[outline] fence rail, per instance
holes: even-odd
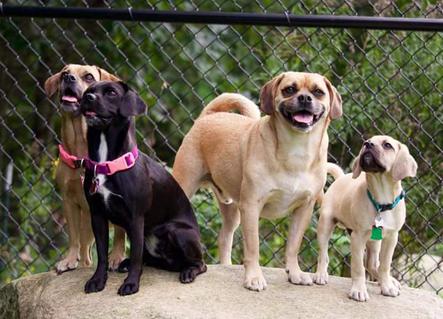
[[[394,273],[399,280],[412,286],[425,288],[442,295],[443,215],[442,191],[443,179],[443,62],[442,5],[437,1],[367,1],[300,1],[288,7],[277,1],[204,1],[198,4],[192,2],[148,1],[144,9],[140,2],[120,1],[95,1],[101,7],[89,8],[90,2],[80,2],[73,10],[63,0],[28,8],[28,1],[11,1],[9,6],[0,5],[0,148],[0,282],[51,269],[65,252],[67,244],[60,198],[54,182],[54,169],[57,158],[61,114],[57,103],[45,97],[43,86],[44,80],[69,63],[98,65],[117,75],[138,91],[149,107],[148,115],[137,119],[137,137],[140,149],[171,166],[178,147],[204,105],[221,92],[239,92],[258,102],[259,88],[273,76],[285,70],[305,71],[325,74],[338,89],[344,101],[344,117],[333,122],[329,130],[330,140],[329,159],[348,170],[365,137],[377,134],[388,134],[406,144],[419,165],[417,177],[403,182],[407,194],[407,216],[394,257]],[[218,262],[216,237],[220,226],[220,216],[211,194],[203,190],[192,199],[201,229],[206,261]],[[287,235],[287,218],[274,221],[260,221],[261,265],[284,267],[284,251]],[[349,236],[337,229],[330,244],[331,272],[338,275],[349,275]],[[317,255],[316,226],[319,212],[315,212],[312,223],[305,236],[300,259],[305,270],[314,271]],[[241,236],[239,232],[235,235],[233,257],[235,263],[242,263]]]

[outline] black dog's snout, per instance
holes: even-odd
[[[88,93],[85,95],[85,99],[90,102],[92,102],[96,100],[96,95],[92,93]]]
[[[63,75],[63,81],[67,83],[71,83],[76,82],[76,77],[74,75],[66,73],[66,74]]]
[[[302,94],[297,97],[297,100],[301,103],[307,104],[312,102],[312,98],[311,96],[307,94],[305,95],[306,94]]]

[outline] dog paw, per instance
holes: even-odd
[[[181,283],[189,283],[193,282],[198,275],[206,271],[207,270],[207,266],[204,264],[201,266],[193,266],[188,268],[181,271],[180,274],[179,278]]]
[[[349,298],[360,302],[364,302],[369,300],[369,295],[367,291],[366,287],[364,284],[362,285],[353,284],[351,289],[349,293]]]
[[[399,295],[400,295],[400,291],[401,287],[400,283],[394,278],[390,276],[387,280],[380,281],[381,293],[385,296],[395,297]]]
[[[119,269],[119,265],[125,260],[125,256],[123,253],[119,252],[112,251],[110,255],[108,260],[109,262],[109,270],[113,271],[117,271]]]
[[[244,287],[250,290],[257,291],[261,291],[265,289],[266,289],[267,285],[266,281],[260,269],[258,271],[247,273],[246,276],[244,283]]]
[[[312,285],[313,283],[313,281],[311,277],[311,274],[305,272],[299,271],[293,271],[287,270],[288,276],[288,281],[293,284],[300,285]]]
[[[316,272],[313,277],[313,280],[316,284],[321,285],[326,285],[328,283],[329,277],[327,272]]]
[[[130,263],[130,259],[128,257],[121,262],[117,268],[117,272],[123,273],[127,273],[129,270]]]
[[[125,281],[120,287],[118,290],[118,294],[121,296],[130,295],[135,293],[138,292],[139,288],[139,282],[133,281],[126,281],[125,279]]]
[[[102,291],[104,288],[107,280],[107,276],[94,276],[90,279],[89,279],[85,285],[85,293],[89,293]]]
[[[60,274],[64,272],[76,269],[78,266],[79,261],[77,257],[69,257],[69,256],[64,259],[60,261],[56,264],[56,270],[57,274]]]

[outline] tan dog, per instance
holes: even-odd
[[[66,151],[72,155],[79,157],[87,157],[86,124],[84,117],[80,114],[79,103],[83,93],[92,83],[102,80],[118,81],[118,78],[104,70],[95,66],[70,64],[65,66],[61,71],[48,78],[45,83],[45,90],[48,98],[58,92],[60,97],[60,103],[62,112],[61,135],[62,144]],[[69,249],[66,257],[57,263],[55,270],[59,273],[77,268],[79,260],[82,266],[90,266],[92,262],[90,253],[90,249],[93,242],[93,235],[91,225],[89,208],[85,198],[81,180],[83,169],[74,169],[66,165],[63,161],[59,160],[56,173],[56,181],[62,193],[64,215],[67,221],[69,240]],[[110,268],[116,269],[125,256],[125,234],[122,228],[115,227],[114,247],[109,259]]]
[[[315,282],[322,285],[328,283],[328,242],[334,228],[337,223],[351,231],[351,265],[352,287],[348,297],[358,301],[365,301],[369,299],[365,283],[364,253],[366,245],[367,251],[367,267],[370,274],[377,279],[381,287],[381,294],[394,297],[399,295],[400,283],[390,275],[390,268],[393,254],[397,243],[398,233],[405,221],[406,211],[401,181],[405,177],[412,177],[416,175],[417,165],[405,145],[388,136],[374,136],[365,142],[353,166],[353,173],[344,175],[342,170],[334,164],[327,169],[337,179],[329,188],[324,197],[321,209],[317,233],[320,250],[318,261],[317,271],[314,277]],[[373,225],[382,226],[382,240],[370,240]],[[376,213],[376,204],[380,212]],[[369,195],[374,198],[372,203]],[[385,207],[379,206],[386,203]]]
[[[216,194],[223,219],[223,225],[219,235],[220,260],[222,264],[230,264],[233,235],[241,220],[244,239],[245,288],[258,291],[267,287],[259,263],[259,217],[273,219],[292,214],[292,220],[286,253],[286,266],[290,283],[307,285],[312,284],[312,278],[300,269],[297,258],[304,232],[310,221],[316,197],[322,192],[326,179],[326,166],[328,142],[327,130],[330,120],[342,115],[341,97],[327,79],[318,74],[287,72],[276,77],[264,85],[260,93],[261,109],[267,116],[260,118],[259,110],[253,102],[238,94],[222,94],[207,105],[190,131],[185,137],[176,157],[172,173],[190,198],[201,184],[209,184]],[[237,109],[241,114],[227,113]]]

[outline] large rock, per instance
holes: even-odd
[[[200,276],[191,284],[181,284],[178,280],[178,274],[149,268],[145,268],[141,281],[140,290],[136,295],[122,297],[116,294],[126,274],[110,273],[107,285],[104,291],[86,295],[83,291],[84,284],[92,273],[92,269],[81,269],[58,276],[54,273],[44,273],[23,278],[8,284],[0,290],[0,318],[12,319],[17,318],[83,318],[182,318],[236,318],[292,318],[378,318],[443,318],[443,300],[427,291],[402,287],[401,296],[394,298],[381,296],[378,286],[372,282],[368,285],[371,300],[362,304],[346,298],[351,283],[349,278],[331,277],[329,285],[305,287],[292,285],[288,281],[283,269],[263,268],[268,284],[267,290],[259,293],[246,290],[242,286],[243,270],[242,266],[209,266],[208,272]]]

